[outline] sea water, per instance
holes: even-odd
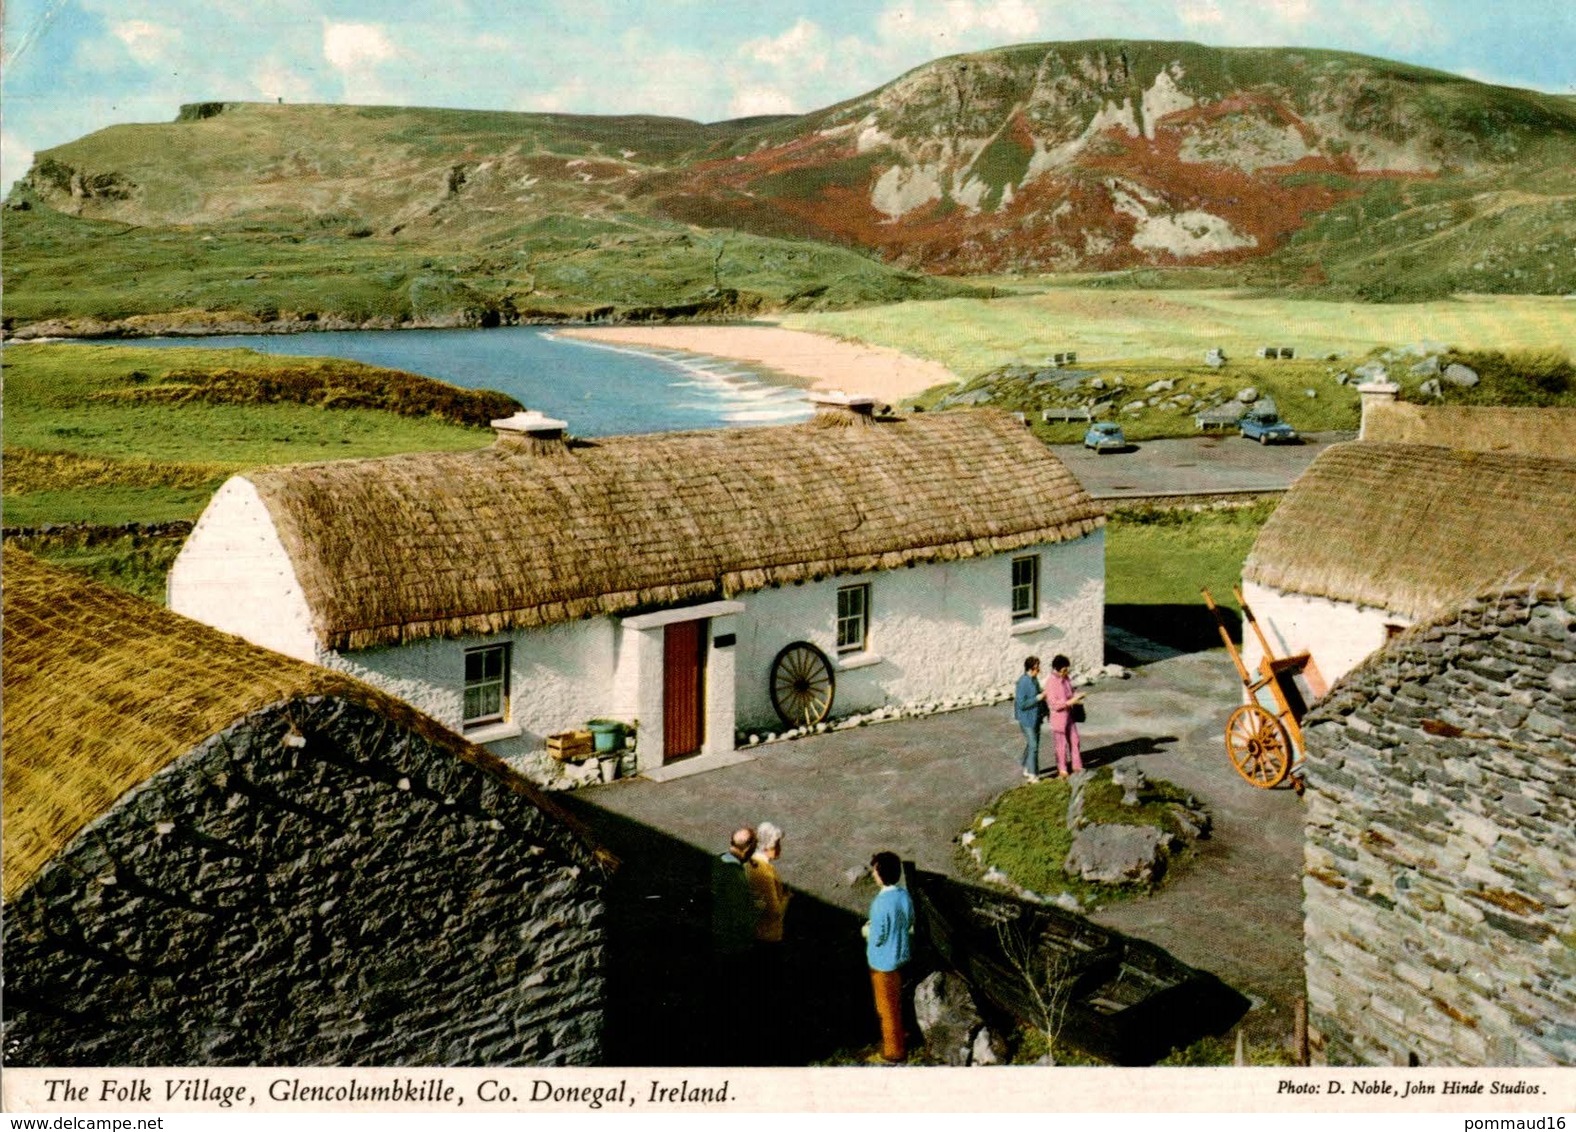
[[[267,354],[336,357],[413,372],[464,387],[494,389],[514,397],[526,407],[567,422],[570,434],[584,437],[734,426],[781,424],[807,419],[812,413],[804,390],[769,372],[724,359],[560,337],[548,327],[478,329],[320,332],[288,335],[234,335],[116,340],[115,345],[243,347]]]

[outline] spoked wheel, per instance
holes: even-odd
[[[1237,708],[1228,721],[1225,738],[1228,755],[1239,774],[1254,786],[1267,789],[1277,786],[1286,778],[1292,763],[1291,743],[1284,726],[1275,716],[1256,703],[1249,703]]]
[[[783,648],[773,661],[770,677],[770,693],[774,709],[785,724],[791,727],[811,726],[825,719],[833,702],[834,678],[830,663],[822,650],[807,642],[795,642]]]

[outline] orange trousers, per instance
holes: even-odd
[[[883,972],[871,969],[871,975],[876,1011],[880,1020],[882,1035],[882,1057],[889,1061],[903,1061],[906,1057],[905,1035],[902,1018],[901,993],[902,984],[900,971]]]

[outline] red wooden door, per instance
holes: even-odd
[[[704,700],[705,650],[708,620],[697,620],[670,624],[665,627],[664,650],[664,727],[665,761],[699,753],[704,741]]]

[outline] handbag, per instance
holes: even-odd
[[[1085,722],[1086,716],[1085,705],[1081,702],[1069,706],[1069,718],[1072,723],[1081,723]]]

